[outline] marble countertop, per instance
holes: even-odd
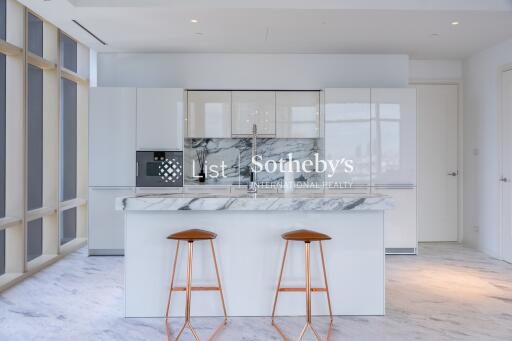
[[[388,210],[394,207],[393,199],[389,196],[363,193],[359,194],[349,193],[260,193],[256,194],[242,193],[209,194],[205,193],[181,193],[136,195],[128,197],[116,198],[116,209],[127,211],[247,211],[355,211],[378,210]]]

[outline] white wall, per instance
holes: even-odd
[[[408,84],[409,58],[405,55],[360,55],[312,54],[155,54],[147,53],[139,54],[99,53],[98,58],[98,86],[169,87],[178,87],[200,89],[320,89],[330,87],[402,87]]]
[[[498,86],[500,69],[504,66],[512,64],[512,40],[480,52],[467,59],[463,65],[464,87],[464,218],[464,242],[493,256],[499,257],[498,193],[498,179],[499,175],[498,158],[497,120],[498,114]]]
[[[409,77],[411,81],[458,81],[462,80],[462,61],[458,60],[411,60],[409,65]]]

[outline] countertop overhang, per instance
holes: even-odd
[[[171,194],[147,194],[116,198],[116,210],[133,211],[354,211],[385,210],[394,209],[394,200],[389,196],[377,194],[331,193],[265,193],[251,194],[247,193],[233,194],[175,193]]]

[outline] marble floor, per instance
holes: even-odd
[[[512,340],[512,265],[491,258],[455,243],[421,244],[419,256],[387,256],[387,315],[383,317],[336,317],[332,340]],[[86,257],[86,250],[82,249],[0,295],[0,341],[53,340],[87,341],[116,340],[167,340],[163,319],[125,319],[121,317],[123,313],[123,257]],[[229,324],[218,339],[231,341],[268,340],[280,340],[279,336],[271,326],[268,318],[231,318]],[[280,324],[289,336],[297,336],[304,322],[299,318],[280,318]],[[221,320],[212,318],[196,319],[194,323],[204,340]],[[326,318],[317,318],[319,332],[324,336],[327,329]],[[178,329],[180,320],[173,320],[172,328]],[[186,334],[184,340],[191,340],[191,334]],[[313,340],[312,334],[308,334],[306,340]]]

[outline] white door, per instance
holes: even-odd
[[[315,138],[319,137],[319,133],[320,95],[319,91],[276,91],[276,137],[281,138]]]
[[[417,90],[418,112],[418,169],[417,173],[418,235],[420,242],[435,241],[458,241],[458,172],[457,168],[458,148],[458,86],[449,84],[422,84],[414,86]]]
[[[137,90],[137,150],[182,150],[183,140],[183,89],[169,88],[141,88]]]
[[[276,132],[275,115],[276,93],[273,91],[232,91],[232,135],[248,135],[252,134],[253,123],[257,125],[257,131],[258,135],[267,135],[274,136]]]
[[[502,198],[501,199],[501,227],[502,225],[501,240],[502,258],[506,261],[512,263],[512,173],[512,134],[510,133],[512,130],[512,70],[502,73],[502,90],[501,99],[502,103],[501,140],[501,162],[502,166],[501,189]]]
[[[97,87],[90,89],[89,122],[89,186],[135,186],[136,174],[136,88],[105,88]]]
[[[187,109],[187,130],[188,132],[187,137],[194,138],[231,138],[231,91],[187,91],[188,102]]]

